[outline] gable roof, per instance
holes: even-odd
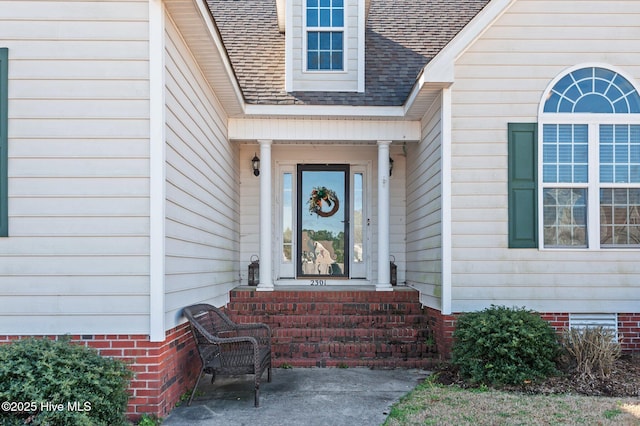
[[[365,93],[341,92],[285,92],[285,36],[278,30],[278,19],[275,0],[206,0],[215,21],[247,104],[266,105],[317,105],[400,106],[404,104],[423,68],[488,4],[490,0],[371,0],[365,35]]]

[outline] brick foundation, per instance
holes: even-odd
[[[130,396],[126,416],[132,421],[137,421],[144,413],[164,418],[180,399],[181,395],[192,388],[200,368],[200,362],[187,323],[166,332],[165,342],[150,342],[147,335],[71,335],[71,342],[95,348],[103,356],[118,358],[127,362],[134,374],[130,384]],[[36,337],[56,338],[58,336],[12,336],[0,335],[0,344],[8,343],[21,338]]]
[[[441,359],[446,359],[450,357],[452,343],[453,341],[453,333],[455,330],[457,320],[455,315],[444,315],[438,310],[431,308],[425,308],[426,315],[428,319],[437,347],[437,351]]]
[[[618,316],[618,331],[623,350],[633,352],[640,352],[640,313],[620,313]]]
[[[442,315],[438,310],[430,308],[425,308],[426,313],[438,347],[438,353],[445,358],[449,358],[453,341],[453,333],[455,329],[456,319],[461,313],[457,313],[452,315]],[[640,351],[640,313],[618,313],[618,328],[619,338],[623,352],[636,352]],[[546,321],[559,333],[569,327],[569,313],[541,313],[540,316]]]

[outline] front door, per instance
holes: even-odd
[[[350,203],[350,168],[348,164],[321,165],[317,164],[297,165],[297,224],[297,263],[296,277],[318,279],[349,277],[350,253],[349,221]]]

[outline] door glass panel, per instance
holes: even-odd
[[[367,250],[367,237],[365,203],[365,198],[364,172],[357,171],[352,174],[353,213],[352,216],[352,238],[351,249],[352,247],[350,278],[354,278],[365,279],[367,275],[366,259],[368,255]]]
[[[292,249],[293,245],[292,234],[293,225],[292,210],[292,173],[283,173],[283,202],[282,233],[282,263],[288,263],[292,261]]]
[[[298,227],[297,276],[321,276],[348,277],[349,257],[349,205],[348,193],[349,171],[349,165],[298,165],[298,172]]]
[[[354,209],[353,220],[354,224],[353,247],[353,260],[354,264],[363,262],[363,236],[364,232],[363,219],[363,173],[354,173]]]

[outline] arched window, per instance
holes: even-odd
[[[598,67],[589,67],[576,70],[564,76],[553,86],[543,108],[545,113],[601,113],[605,114],[640,113],[640,96],[632,84],[624,77],[619,74],[607,69]]]
[[[591,248],[640,247],[640,95],[629,79],[614,71],[601,67],[585,67],[576,69],[560,77],[548,91],[541,106],[539,135],[539,215],[542,219],[539,228],[543,247],[550,248],[574,247]]]

